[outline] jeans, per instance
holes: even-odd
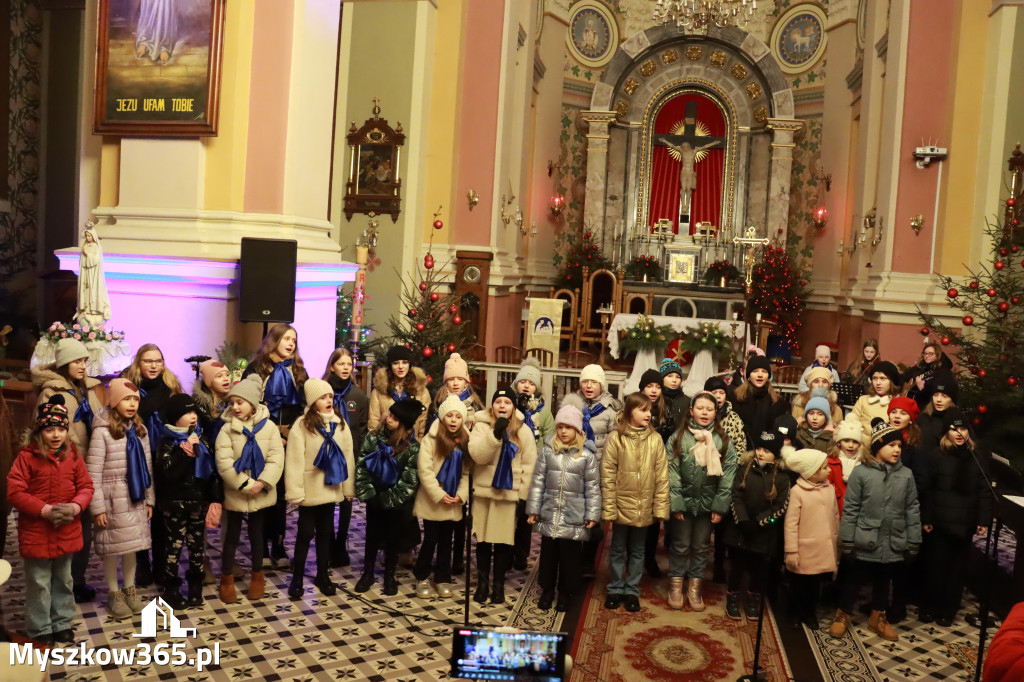
[[[708,558],[712,525],[710,514],[687,514],[685,520],[671,519],[669,527],[671,535],[669,577],[703,578]]]
[[[612,576],[607,588],[609,595],[626,595],[639,596],[639,584],[643,568],[647,527],[635,527],[613,523],[609,560],[609,565]]]
[[[55,633],[71,628],[76,609],[72,588],[71,567],[72,555],[68,554],[52,559],[24,559],[26,583],[25,604],[25,618],[27,635],[34,638]]]

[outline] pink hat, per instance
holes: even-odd
[[[446,381],[450,378],[455,377],[464,378],[467,382],[471,381],[469,376],[468,365],[465,360],[461,357],[459,353],[453,353],[446,362],[444,371],[443,380]]]
[[[214,378],[222,371],[226,371],[230,372],[226,365],[215,359],[209,359],[200,364],[199,369],[203,384],[209,387]]]
[[[114,408],[124,399],[131,396],[140,397],[138,388],[129,380],[122,378],[115,378],[110,383],[107,391],[108,395],[107,403],[109,407]]]
[[[569,426],[582,433],[583,431],[583,416],[581,411],[576,407],[572,405],[563,405],[558,411],[555,418],[555,426],[564,424]]]

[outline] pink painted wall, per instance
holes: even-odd
[[[943,140],[948,141],[948,115],[953,79],[948,77],[953,65],[954,51],[949,49],[955,38],[955,18],[959,10],[956,0],[930,0],[911,3],[902,130],[902,149],[896,151],[899,155],[898,199],[896,204],[892,269],[900,272],[929,273],[932,233],[936,228],[934,218],[939,175],[937,163],[925,169],[917,169],[911,154],[912,148],[920,145],[922,139],[939,140],[938,146],[944,146]],[[922,213],[926,220],[924,229],[916,236],[910,227],[911,217]]]
[[[466,3],[463,31],[463,59],[460,70],[457,136],[455,193],[460,200],[455,202],[452,216],[453,242],[462,245],[489,246],[493,206],[499,197],[494,197],[492,189],[495,173],[494,152],[496,144],[504,12],[504,2],[482,2],[474,0]],[[478,205],[470,212],[467,203],[461,199],[471,187],[481,196]]]
[[[525,304],[526,293],[516,293],[511,295],[501,296],[495,296],[490,298],[487,323],[486,352],[489,359],[494,357],[494,348],[503,345],[521,346],[521,323],[522,310]]]
[[[252,0],[256,3],[251,70],[249,129],[246,162],[246,183],[243,209],[247,212],[282,213],[284,206],[284,180],[287,134],[294,0]]]

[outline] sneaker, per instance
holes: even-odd
[[[625,605],[625,609],[629,612],[635,613],[640,611],[642,607],[641,606],[638,596],[634,595],[626,595],[623,600]]]
[[[451,597],[454,593],[451,583],[440,583],[436,585],[436,589],[438,596],[445,598]]]
[[[71,643],[75,641],[74,631],[70,628],[68,628],[57,632],[52,635],[54,642],[67,643]]]
[[[605,599],[604,604],[605,609],[611,610],[618,609],[622,602],[622,595],[614,594],[608,594]]]
[[[126,603],[125,596],[121,590],[111,592],[108,596],[107,610],[110,618],[118,620],[132,617],[132,611]]]
[[[539,609],[546,611],[550,609],[554,602],[554,593],[549,591],[544,591],[540,597],[537,604]]]
[[[757,593],[747,593],[744,600],[745,612],[746,617],[751,620],[756,620],[759,616],[761,608],[761,595]]]
[[[84,603],[91,602],[95,599],[96,593],[95,589],[86,584],[82,584],[73,586],[74,603]]]
[[[123,594],[126,604],[133,614],[141,613],[143,607],[135,586],[127,586],[123,588]]]
[[[737,592],[727,592],[726,607],[726,612],[728,617],[733,620],[739,621],[743,619],[743,617],[740,605],[740,594]]]
[[[424,599],[429,598],[435,593],[428,578],[417,582],[415,593],[416,597]]]

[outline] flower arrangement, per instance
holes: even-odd
[[[619,347],[626,351],[654,350],[660,352],[664,351],[669,342],[675,337],[675,332],[671,325],[656,325],[650,317],[640,314],[634,326],[627,330]]]
[[[626,268],[627,277],[632,280],[643,281],[660,281],[662,278],[662,270],[661,263],[655,256],[647,255],[642,255],[635,258]]]
[[[708,350],[714,353],[732,353],[732,340],[716,323],[702,322],[699,326],[688,328],[683,334],[680,345],[684,349],[695,354],[702,350]]]
[[[124,331],[108,331],[101,327],[94,327],[88,324],[72,323],[65,324],[58,321],[51,324],[49,328],[42,333],[41,340],[55,343],[65,338],[72,338],[86,343],[93,342],[111,343],[124,341]]]
[[[715,260],[709,265],[704,274],[703,280],[705,284],[717,284],[723,276],[727,284],[734,281],[738,281],[741,277],[739,270],[727,260]]]

